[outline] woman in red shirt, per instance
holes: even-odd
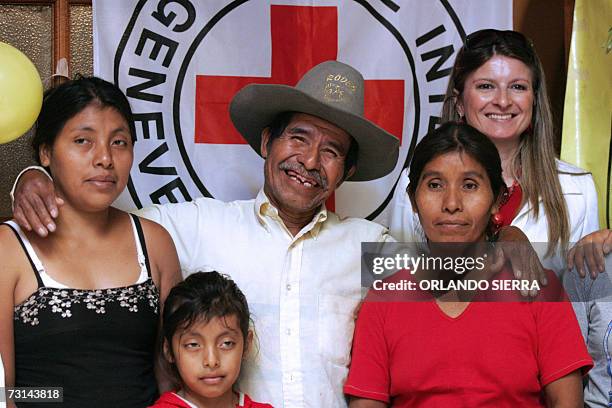
[[[380,299],[373,289],[359,312],[353,344],[352,361],[344,392],[351,397],[350,407],[526,407],[582,407],[582,384],[580,370],[587,371],[592,365],[570,303],[566,302],[513,301],[473,302],[462,301],[458,291],[422,292],[417,295],[421,301],[408,302],[396,297]],[[499,155],[493,143],[477,130],[465,124],[447,123],[426,136],[416,148],[410,170],[408,194],[430,245],[438,243],[456,243],[467,250],[473,250],[471,243],[487,242],[491,218],[499,205],[504,189]],[[563,292],[551,276],[550,283],[540,292],[542,298]],[[432,271],[416,270],[410,279],[424,281],[424,274]]]

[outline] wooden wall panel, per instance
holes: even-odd
[[[560,141],[567,72],[567,61],[571,36],[571,26],[573,15],[574,0],[514,0],[513,5],[514,23],[514,29],[524,34],[533,40],[536,49],[544,67],[550,99],[553,111],[557,138],[557,152],[560,148]]]

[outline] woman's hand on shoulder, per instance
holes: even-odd
[[[598,273],[605,272],[606,257],[612,250],[612,230],[608,229],[603,229],[589,234],[580,239],[568,252],[567,261],[568,271],[576,267],[577,271],[583,279],[586,275],[588,268],[591,278],[595,279]]]
[[[546,286],[548,282],[547,278],[547,274],[541,263],[537,253],[522,230],[514,226],[507,226],[500,229],[498,244],[498,251],[510,262],[515,279],[526,280],[530,282],[539,282],[540,285]],[[525,291],[521,291],[521,295],[535,297],[538,295],[537,291],[532,290],[528,293]]]
[[[141,218],[145,237],[151,270],[152,277],[160,293],[160,304],[162,305],[171,289],[182,280],[180,264],[174,243],[170,235],[163,226],[152,221]]]

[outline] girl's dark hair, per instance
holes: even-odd
[[[46,91],[43,97],[42,107],[35,126],[35,131],[32,143],[35,159],[40,165],[39,148],[44,145],[53,146],[55,140],[65,125],[67,121],[92,104],[103,108],[110,107],[115,109],[127,122],[130,130],[132,143],[136,142],[132,110],[124,93],[116,85],[97,77],[80,77],[67,81]]]
[[[408,193],[414,197],[423,170],[427,164],[438,156],[451,152],[458,152],[465,153],[482,165],[488,176],[495,201],[503,193],[505,186],[502,176],[502,170],[500,157],[496,147],[485,135],[469,125],[455,122],[448,122],[429,133],[417,144],[412,161],[410,165]]]
[[[212,272],[198,272],[190,275],[183,281],[177,284],[170,292],[165,301],[162,322],[163,326],[162,334],[169,347],[169,352],[172,352],[171,344],[175,334],[186,330],[194,324],[200,322],[207,322],[216,317],[237,316],[239,327],[245,342],[247,338],[251,319],[248,304],[246,298],[235,282],[228,277],[217,272]],[[172,363],[171,373],[176,386],[180,386],[181,382],[176,366]]]

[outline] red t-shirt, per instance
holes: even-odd
[[[150,408],[190,408],[190,406],[181,398],[173,392],[167,392],[162,394],[158,400]],[[260,403],[252,401],[249,396],[245,394],[241,394],[241,401],[235,408],[272,408],[272,405],[268,404]]]
[[[385,302],[367,301],[362,305],[356,325],[350,371],[344,387],[345,394],[391,403],[396,407],[544,407],[543,387],[579,368],[585,372],[592,367],[592,361],[585,346],[571,304],[567,302],[473,302],[456,318],[448,317],[434,301],[410,302]]]

